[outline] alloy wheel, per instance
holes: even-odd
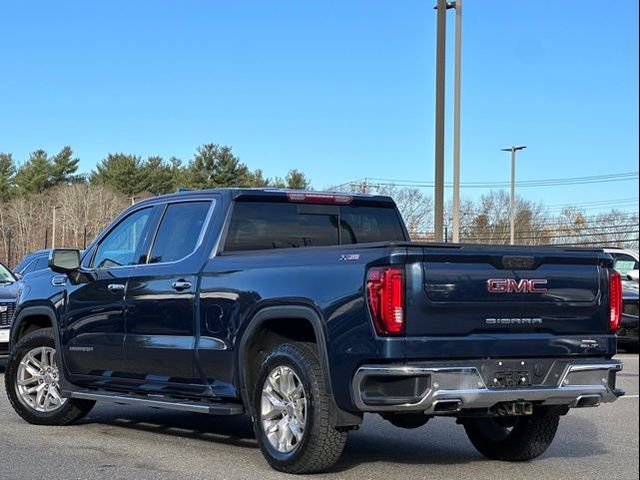
[[[28,407],[38,412],[45,413],[51,413],[62,407],[68,401],[60,394],[59,379],[59,372],[55,356],[55,349],[45,346],[41,346],[28,351],[21,360],[17,370],[16,391],[21,402]]]
[[[302,382],[294,370],[286,366],[278,366],[271,371],[265,380],[262,391],[261,408],[261,418],[263,430],[272,447],[279,452],[286,453],[293,451],[303,438],[306,424],[307,406],[307,399],[305,390]]]

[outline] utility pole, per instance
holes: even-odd
[[[513,245],[515,244],[515,218],[516,214],[515,201],[515,176],[516,156],[516,152],[523,149],[528,148],[525,146],[513,146],[509,148],[500,149],[503,151],[511,152],[511,187],[510,210],[510,244]]]
[[[443,242],[444,210],[444,140],[445,118],[445,68],[446,46],[446,10],[451,7],[445,0],[438,0],[436,8],[437,12],[436,69],[436,98],[435,139],[435,173],[434,204],[434,242]]]
[[[453,211],[452,230],[453,228],[453,242],[457,244],[460,240],[460,124],[461,94],[461,46],[462,24],[462,12],[463,0],[457,0],[454,2],[455,8],[455,41],[454,76],[454,111],[453,134],[453,203],[452,207]]]
[[[55,249],[56,233],[56,216],[57,206],[53,206],[53,217],[52,236],[52,249]]]

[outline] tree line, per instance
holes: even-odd
[[[52,155],[41,149],[32,152],[23,163],[18,163],[11,153],[0,153],[0,260],[13,265],[29,252],[54,245],[81,248],[90,241],[122,210],[133,202],[151,196],[173,192],[181,188],[198,189],[225,187],[265,187],[299,189],[307,189],[312,186],[306,175],[298,169],[292,169],[283,177],[266,178],[260,169],[252,170],[233,153],[231,147],[210,143],[198,147],[193,157],[187,163],[175,157],[167,159],[157,156],[144,157],[123,153],[108,153],[89,174],[79,174],[79,160],[69,145]],[[53,214],[54,208],[56,215],[56,232],[53,240]]]
[[[173,157],[166,160],[157,156],[142,157],[124,153],[109,153],[89,174],[78,174],[79,161],[69,146],[52,156],[41,149],[31,153],[25,163],[17,164],[11,154],[0,152],[0,260],[13,265],[29,252],[54,245],[83,248],[118,214],[131,203],[150,196],[172,192],[180,188],[200,189],[232,186],[307,189],[312,187],[306,175],[297,169],[289,171],[284,178],[266,178],[260,169],[252,170],[237,157],[228,146],[206,144],[197,148],[193,158],[186,162]],[[590,215],[584,209],[569,206],[554,214],[542,203],[518,197],[516,203],[516,243],[527,245],[565,245],[638,247],[639,227],[638,213],[613,210]],[[505,244],[509,242],[510,224],[510,201],[506,191],[496,190],[474,199],[462,199],[460,237],[462,242]],[[433,203],[431,195],[418,188],[363,183],[353,183],[341,191],[389,195],[395,199],[413,240],[433,240]],[[446,204],[445,221],[450,241],[452,228],[451,204]],[[53,240],[53,209],[56,213],[56,232]]]
[[[210,143],[198,147],[192,159],[185,163],[180,159],[172,157],[167,160],[159,156],[150,156],[146,158],[136,155],[121,153],[110,153],[87,175],[78,174],[79,159],[75,157],[71,147],[66,146],[53,156],[41,149],[32,152],[23,164],[18,164],[10,153],[0,153],[0,200],[5,201],[20,195],[37,194],[55,186],[79,183],[107,186],[132,198],[141,195],[155,195],[168,193],[181,188],[202,189],[233,186],[242,187],[267,187],[301,189],[310,188],[310,183],[305,174],[297,169],[290,170],[285,177],[266,178],[260,169],[252,170],[233,153],[231,147]]]

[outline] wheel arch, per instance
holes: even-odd
[[[29,306],[20,310],[14,320],[12,325],[10,337],[10,350],[25,335],[33,331],[43,328],[52,328],[54,331],[54,338],[56,342],[56,348],[59,349],[59,339],[57,333],[57,328],[58,324],[56,316],[52,308],[45,306]]]
[[[62,347],[61,334],[59,327],[59,323],[55,311],[52,307],[44,305],[27,306],[19,310],[12,325],[9,344],[10,352],[12,352],[17,342],[26,335],[34,331],[44,328],[52,328],[53,334],[54,342],[60,367],[60,385],[63,390],[70,389],[72,384],[68,381],[66,373],[67,369]],[[38,319],[46,319],[51,323],[48,325],[39,325],[38,328],[29,328],[33,325],[38,325]]]
[[[256,372],[251,372],[249,358],[252,343],[268,323],[279,323],[286,324],[292,321],[302,321],[312,328],[322,367],[323,376],[336,417],[332,419],[335,426],[350,426],[359,425],[362,421],[362,416],[341,410],[335,402],[331,377],[325,327],[320,315],[311,307],[300,305],[288,305],[284,306],[267,306],[255,313],[241,336],[237,356],[237,375],[241,397],[247,411],[252,413],[250,375]]]

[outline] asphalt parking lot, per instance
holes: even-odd
[[[4,390],[4,375],[0,373],[0,478],[5,479],[188,479],[212,478],[231,479],[251,479],[294,478],[271,470],[259,452],[247,418],[217,418],[193,414],[100,404],[80,424],[67,427],[38,427],[23,422],[9,406]],[[530,463],[510,464],[486,460],[473,449],[461,428],[451,419],[440,418],[431,421],[424,427],[414,430],[397,429],[375,415],[367,417],[361,429],[351,434],[343,456],[334,472],[312,478],[376,479],[409,478],[447,479],[458,478],[487,479],[637,479],[639,472],[638,356],[624,354],[625,369],[619,377],[619,386],[629,394],[617,402],[594,409],[575,410],[563,418],[555,442],[543,457]]]

